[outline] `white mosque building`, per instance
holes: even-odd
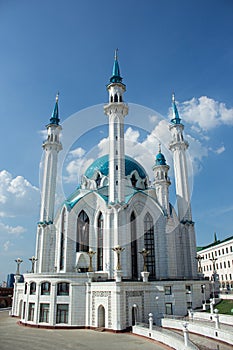
[[[104,107],[104,111],[109,121],[109,153],[93,162],[83,175],[80,187],[63,202],[55,217],[54,212],[58,158],[62,145],[60,141],[61,129],[58,110],[58,97],[47,130],[47,138],[43,145],[45,159],[44,164],[40,219],[38,225],[35,257],[32,272],[24,275],[24,282],[20,283],[16,274],[12,316],[19,316],[22,324],[42,327],[87,328],[101,327],[117,331],[125,330],[137,321],[146,323],[149,313],[153,313],[155,320],[159,321],[163,314],[185,315],[190,307],[195,308],[201,305],[203,301],[202,286],[204,282],[197,269],[195,230],[191,211],[186,154],[188,144],[183,135],[184,126],[181,122],[174,97],[172,101],[173,115],[168,132],[171,136],[170,150],[173,154],[177,207],[177,213],[169,200],[169,168],[160,148],[151,167],[155,178],[150,181],[144,168],[137,162],[125,154],[124,139],[124,120],[128,112],[128,107],[124,100],[125,85],[123,84],[117,56],[115,55],[112,75],[107,86],[109,101]],[[208,284],[205,291],[208,295]]]

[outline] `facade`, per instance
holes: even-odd
[[[201,265],[203,274],[212,281],[214,272],[218,277],[220,285],[220,290],[226,291],[233,290],[233,236],[221,241],[216,239],[215,241],[207,246],[198,249],[198,254],[201,258]]]
[[[24,274],[24,283],[18,283],[16,275],[14,300],[12,314],[19,316],[23,324],[58,327],[103,327],[117,331],[128,328],[137,321],[145,322],[150,311],[158,320],[163,313],[185,315],[189,307],[199,307],[203,301],[201,275],[197,271],[196,246],[194,224],[191,210],[186,159],[188,144],[183,135],[184,127],[179,116],[174,97],[172,101],[173,115],[168,132],[171,136],[170,149],[173,154],[176,190],[178,209],[177,214],[169,199],[169,168],[160,147],[152,166],[154,174],[153,186],[149,186],[149,178],[144,168],[137,162],[125,154],[124,139],[124,120],[127,116],[128,107],[124,100],[124,93],[127,87],[122,83],[117,55],[115,55],[112,75],[107,86],[109,99],[103,110],[109,121],[109,154],[95,160],[84,173],[80,186],[64,201],[55,217],[54,212],[58,156],[61,149],[60,135],[61,129],[58,111],[58,97],[47,130],[47,139],[43,145],[45,156],[40,218],[37,233],[35,266],[32,273]],[[209,287],[207,282],[206,290],[207,296]]]

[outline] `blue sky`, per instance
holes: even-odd
[[[136,110],[146,117],[140,119],[141,132],[133,125],[138,125],[131,114],[127,121],[131,125],[126,128],[126,137],[130,142],[128,151],[137,150],[136,159],[142,157],[143,149],[151,145],[150,154],[156,154],[157,140],[151,143],[150,134],[156,131],[166,145],[165,124],[171,103],[171,93],[175,91],[181,118],[185,126],[186,137],[190,144],[190,155],[194,169],[192,198],[193,218],[196,224],[197,244],[202,245],[212,242],[215,230],[220,240],[233,234],[233,191],[232,187],[233,165],[232,155],[233,149],[232,133],[233,129],[233,44],[233,2],[229,0],[186,0],[106,1],[71,1],[0,0],[0,116],[1,120],[0,157],[0,280],[5,279],[7,274],[15,271],[15,257],[23,257],[22,272],[30,268],[28,258],[34,255],[36,224],[39,218],[39,165],[42,153],[41,145],[44,136],[42,132],[50,117],[53,108],[56,91],[60,91],[60,114],[62,122],[69,121],[64,127],[63,136],[65,141],[65,130],[76,132],[78,140],[67,154],[63,169],[65,194],[77,187],[75,172],[87,153],[93,157],[104,151],[106,144],[106,127],[102,126],[107,117],[99,116],[100,107],[90,107],[107,102],[107,93],[105,87],[111,73],[114,49],[118,46],[121,72],[127,87],[126,102],[146,106]],[[81,136],[85,130],[77,123],[75,131],[69,124],[75,119],[70,116],[85,108],[89,109],[90,121],[86,137]],[[147,113],[151,117],[159,113],[164,118],[146,118]],[[171,189],[171,197],[174,198],[174,180]],[[92,123],[97,128],[90,131]],[[165,156],[169,156],[165,148]]]

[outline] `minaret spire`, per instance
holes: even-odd
[[[52,115],[51,114],[50,123],[52,124],[59,125],[60,120],[59,117],[59,110],[58,106],[59,96],[59,92],[57,92],[55,102],[55,104]]]
[[[123,203],[125,200],[125,160],[124,137],[124,118],[128,113],[128,109],[127,105],[123,101],[123,95],[126,89],[125,85],[122,82],[122,78],[120,74],[120,70],[118,60],[118,49],[116,49],[115,52],[113,68],[112,75],[110,79],[110,83],[106,86],[109,93],[109,102],[104,108],[104,112],[109,118],[109,202],[112,204],[119,203]]]
[[[173,91],[172,96],[172,104],[173,118],[171,120],[172,123],[175,124],[181,124],[181,119],[180,119],[176,104],[175,99],[175,94]]]

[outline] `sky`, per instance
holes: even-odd
[[[35,254],[36,225],[39,220],[40,198],[40,168],[42,153],[41,145],[46,136],[45,131],[54,106],[55,96],[59,90],[59,109],[62,127],[63,150],[60,155],[62,168],[59,172],[62,185],[57,194],[57,204],[77,188],[83,170],[97,157],[107,152],[107,119],[103,112],[103,106],[108,100],[106,88],[111,73],[115,49],[119,47],[119,62],[123,81],[126,85],[125,101],[129,104],[129,115],[125,120],[126,152],[141,162],[153,182],[152,166],[160,141],[169,166],[172,184],[170,188],[171,200],[175,202],[175,190],[172,166],[172,158],[168,148],[170,137],[168,126],[171,110],[171,94],[175,92],[177,106],[185,128],[185,138],[189,141],[190,179],[193,217],[198,246],[212,243],[215,231],[220,240],[233,235],[233,139],[233,20],[233,0],[147,0],[143,1],[131,0],[112,2],[108,0],[55,0],[0,0],[0,118],[1,122],[0,153],[0,281],[5,280],[8,273],[14,273],[16,269],[15,259],[22,258],[21,272],[25,272],[30,269],[29,258]]]

